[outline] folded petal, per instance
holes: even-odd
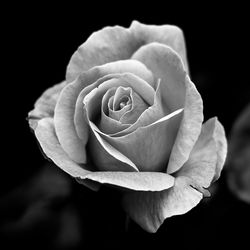
[[[179,27],[172,25],[148,25],[142,24],[137,21],[133,21],[130,27],[131,32],[133,33],[136,38],[141,44],[142,45],[148,44],[154,42],[156,42],[164,44],[170,47],[178,53],[182,59],[185,66],[187,73],[188,71],[188,65],[187,61],[185,43],[184,36],[182,31]]]
[[[217,162],[215,175],[213,181],[216,181],[220,176],[220,174],[226,160],[227,152],[227,141],[224,128],[221,123],[217,120],[216,121],[216,127],[214,133],[214,138],[216,143],[217,153]]]
[[[174,185],[174,177],[170,175],[164,173],[150,172],[117,172],[101,171],[93,172],[87,175],[86,178],[100,183],[113,185],[118,186],[137,191],[159,191],[167,189]]]
[[[60,144],[56,135],[54,126],[54,122],[52,118],[44,118],[38,122],[38,125],[35,130],[35,134],[43,150],[47,157],[51,159],[55,164],[67,173],[73,177],[83,177],[85,176],[90,172],[86,169],[85,169],[81,166],[72,160],[63,149]]]
[[[203,118],[203,103],[201,97],[194,84],[190,80],[188,76],[187,76],[185,81],[186,89],[185,106],[183,116],[175,142],[170,156],[169,163],[167,169],[167,173],[172,173],[180,169],[187,160],[188,159],[192,149],[197,140],[201,130]]]
[[[184,107],[185,97],[185,79],[186,73],[182,62],[180,57],[174,50],[167,46],[162,44],[156,43],[152,43],[141,47],[132,57],[132,58],[140,61],[146,65],[148,69],[153,72],[154,76],[158,79],[161,79],[161,92],[163,104],[163,109],[167,112],[172,112],[177,109]]]
[[[28,117],[29,123],[31,128],[35,129],[39,120],[46,117],[53,117],[54,115],[54,111],[59,95],[62,90],[66,85],[66,81],[59,83],[48,89],[39,97],[34,106],[34,109],[28,113]]]
[[[93,123],[88,119],[91,130],[91,135],[89,139],[88,148],[89,154],[92,161],[94,163],[98,170],[105,171],[117,171],[132,172],[139,171],[135,164],[127,157],[118,150],[111,145],[100,136],[97,131],[99,131],[99,130],[94,123]]]
[[[185,177],[179,177],[175,179],[174,186],[166,190],[158,192],[129,192],[124,194],[123,201],[123,205],[124,209],[131,218],[145,230],[151,233],[156,232],[166,218],[176,215],[183,214],[187,212],[199,203],[202,198],[202,194],[190,186],[190,180]]]
[[[165,190],[174,185],[174,178],[168,174],[160,173],[153,173],[119,172],[92,172],[88,170],[86,165],[80,165],[71,160],[62,148],[56,136],[53,120],[52,118],[44,118],[38,122],[38,125],[35,130],[35,134],[45,154],[59,167],[64,171],[73,177],[77,178],[78,181],[83,184],[96,190],[96,182],[100,183],[109,184],[122,187],[133,190],[154,191]]]
[[[82,88],[80,84],[76,84],[75,82],[69,84],[65,87],[61,93],[55,108],[55,112],[54,119],[56,133],[59,141],[62,147],[72,160],[79,163],[87,163],[87,157],[85,147],[87,139],[81,140],[77,134],[74,122],[75,107],[77,98]],[[84,120],[82,126],[85,127]],[[85,136],[88,136],[87,132]]]
[[[133,132],[124,136],[118,137],[112,137],[105,134],[100,131],[97,127],[93,127],[93,130],[98,133],[100,137],[110,145],[118,150],[132,161],[140,171],[165,171],[167,162],[177,133],[179,124],[181,119],[182,110],[181,109],[147,126],[138,128]]]
[[[216,118],[212,118],[203,124],[202,128],[201,133],[191,152],[188,160],[179,171],[176,172],[176,176],[184,176],[189,178],[193,180],[193,186],[206,195],[208,193],[202,188],[208,188],[210,185],[215,175],[218,162],[218,153],[216,133],[217,128],[218,124],[218,120]]]

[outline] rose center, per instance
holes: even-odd
[[[120,110],[127,105],[128,105],[128,104],[130,100],[131,99],[127,96],[123,96],[120,100],[119,102],[119,106],[117,110]]]

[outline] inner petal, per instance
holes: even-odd
[[[130,87],[124,88],[126,87],[119,86],[121,87],[118,87],[116,91],[114,96],[113,109],[114,111],[122,109],[120,107],[120,103],[122,102],[126,103],[130,101],[131,89]]]
[[[124,125],[119,122],[115,117],[110,117],[109,114],[113,105],[114,94],[115,94],[117,88],[116,87],[112,87],[114,88],[109,89],[104,95],[102,99],[101,116],[100,122],[98,127],[99,127],[101,131],[108,134],[113,133],[126,129],[128,126],[129,125]],[[114,112],[117,113],[118,113],[122,111],[121,109],[120,111]]]
[[[140,116],[149,106],[149,105],[145,103],[141,97],[134,91],[132,91],[131,98],[131,105],[132,105],[131,109],[124,113],[120,119],[119,121],[124,124],[132,124],[136,122]]]

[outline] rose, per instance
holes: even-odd
[[[227,176],[228,185],[231,191],[241,200],[246,202],[250,204],[250,104],[248,104],[240,114],[234,123],[232,129],[230,133],[228,146],[229,150],[229,156],[227,160],[227,165],[226,163],[228,173]]]
[[[185,213],[199,203],[203,196],[210,194],[206,189],[219,177],[226,155],[226,141],[223,127],[215,117],[203,123],[203,106],[201,97],[188,75],[184,38],[181,30],[174,26],[166,25],[160,26],[144,25],[134,21],[129,29],[118,27],[108,27],[91,35],[89,39],[79,47],[72,57],[67,68],[66,81],[47,90],[37,101],[34,109],[29,114],[29,121],[44,152],[53,162],[80,182],[95,189],[98,183],[103,183],[124,188],[123,206],[128,215],[147,231],[155,232],[167,217]]]

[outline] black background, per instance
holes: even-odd
[[[35,101],[46,88],[64,79],[66,66],[71,56],[78,46],[86,40],[91,33],[105,26],[118,24],[127,28],[134,19],[147,24],[174,24],[182,28],[185,36],[191,76],[203,98],[205,119],[216,115],[224,126],[228,137],[232,126],[239,113],[250,102],[249,63],[249,45],[247,17],[243,6],[224,6],[220,8],[204,4],[191,7],[154,4],[137,7],[133,5],[117,4],[104,7],[97,4],[92,6],[67,6],[63,11],[61,5],[56,6],[28,5],[8,9],[8,14],[4,22],[6,30],[3,41],[7,43],[2,49],[2,54],[7,53],[2,81],[7,90],[3,92],[2,120],[6,128],[2,130],[2,137],[7,138],[2,158],[0,211],[1,235],[7,248],[14,245],[38,247],[65,247],[91,249],[91,246],[107,248],[147,247],[151,246],[199,248],[210,246],[232,244],[240,245],[248,244],[247,231],[250,225],[247,221],[250,210],[248,205],[240,201],[229,192],[226,181],[227,174],[225,169],[216,186],[217,190],[212,198],[207,199],[187,214],[168,219],[156,234],[148,234],[142,230],[133,222],[129,222],[128,231],[124,230],[126,217],[119,204],[119,194],[105,187],[98,193],[88,190],[60,171],[55,167],[45,166],[46,162],[41,153],[35,138],[28,126],[26,119],[27,114],[32,108]],[[36,180],[44,170],[53,179],[62,178],[67,184],[67,192],[62,193],[50,182],[46,183],[46,188],[36,186]],[[51,193],[56,188],[56,196],[49,201],[45,208],[40,206],[26,222],[20,222],[29,207],[42,199],[47,199],[47,193]],[[63,238],[73,239],[65,242],[58,236],[61,228],[68,228]],[[35,190],[32,196],[30,190]]]

